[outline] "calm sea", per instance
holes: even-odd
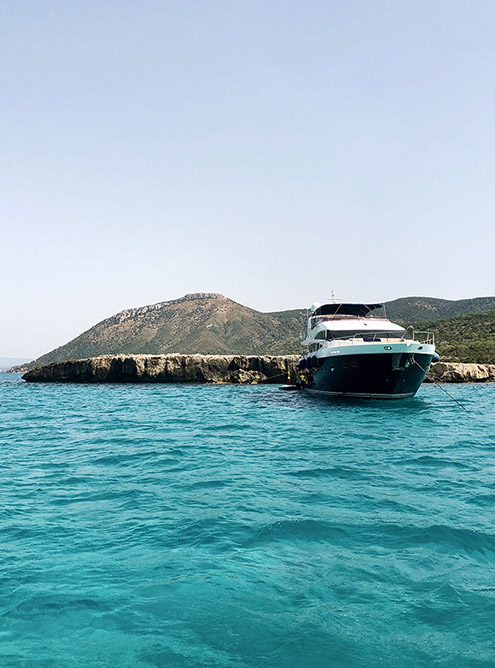
[[[449,390],[468,410],[463,411],[435,386],[422,386],[416,399],[394,402],[332,402],[298,393],[285,393],[272,386],[98,385],[25,384],[18,375],[2,373],[0,385],[0,666],[84,666],[222,668],[477,666],[495,666],[495,385],[450,385]]]

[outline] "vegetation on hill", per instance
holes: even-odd
[[[33,365],[46,364],[52,362],[96,356],[106,354],[155,354],[176,353],[276,355],[298,353],[300,348],[299,341],[293,330],[300,331],[302,323],[296,326],[297,316],[285,311],[283,315],[262,313],[241,305],[221,295],[200,293],[196,295],[187,295],[181,299],[123,311],[97,324],[68,343],[38,358]]]
[[[186,296],[180,299],[123,311],[97,324],[68,343],[38,358],[30,366],[71,359],[78,359],[106,354],[153,354],[176,353],[277,355],[298,353],[300,349],[299,334],[305,327],[307,311],[303,309],[263,313],[237,303],[219,294],[200,293]],[[495,362],[495,297],[491,297],[454,301],[420,297],[410,297],[386,303],[387,316],[393,321],[434,331],[440,355],[446,360],[472,362]]]
[[[483,363],[495,363],[495,310],[484,313],[464,315],[436,321],[424,321],[413,324],[416,329],[431,331],[435,334],[435,340],[437,351],[443,361]]]
[[[451,301],[442,299],[426,297],[408,297],[406,298],[401,298],[386,303],[386,309],[388,317],[393,321],[398,321],[409,324],[414,322],[425,321],[434,321],[458,316],[485,312],[495,310],[495,297],[484,297]]]

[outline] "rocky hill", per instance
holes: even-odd
[[[163,354],[172,353],[195,354],[287,355],[299,353],[299,332],[305,328],[306,309],[298,309],[268,313],[263,313],[242,305],[222,295],[213,293],[188,294],[182,298],[123,311],[97,324],[68,343],[44,355],[33,362],[31,366],[72,359],[78,359],[111,354]],[[411,297],[394,300],[386,304],[387,315],[393,320],[407,324],[444,319],[448,317],[482,313],[495,308],[495,297],[453,301],[422,297]],[[475,362],[493,361],[489,353],[479,360],[475,355],[468,360]],[[446,352],[454,354],[451,348],[445,348]],[[442,327],[448,333],[448,323]],[[455,345],[460,341],[446,341]]]
[[[206,293],[195,293],[179,299],[123,311],[99,323],[68,343],[44,355],[35,361],[36,364],[45,364],[56,361],[85,358],[110,354],[154,354],[177,353],[271,355],[298,353],[299,349],[297,334],[304,325],[304,311],[289,311],[281,313],[262,313],[237,303],[220,294]]]

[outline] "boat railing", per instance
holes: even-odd
[[[435,337],[433,332],[420,330],[415,330],[413,326],[408,326],[407,331],[411,333],[412,339],[419,342],[419,343],[433,345],[435,344]]]
[[[329,341],[344,341],[351,344],[361,344],[364,342],[380,342],[387,343],[398,342],[415,341],[425,345],[428,344],[434,345],[434,333],[425,331],[417,331],[411,327],[406,329],[404,334],[400,334],[394,335],[394,332],[378,331],[361,332],[346,336],[336,336]]]
[[[372,342],[376,342],[378,341],[387,343],[393,341],[404,341],[407,339],[402,335],[396,335],[395,337],[393,332],[388,332],[380,331],[374,332],[370,332],[362,333],[357,333],[348,338],[353,343]]]

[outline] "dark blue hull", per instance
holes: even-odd
[[[319,359],[317,367],[306,373],[304,379],[308,388],[313,391],[334,396],[347,396],[377,398],[400,398],[411,397],[415,395],[425,377],[433,356],[429,354],[384,353],[386,354],[367,354],[339,355]]]

